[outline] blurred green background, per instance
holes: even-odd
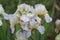
[[[32,32],[32,36],[28,39],[31,40],[55,40],[55,38],[57,34],[55,32],[55,24],[54,23],[57,18],[60,19],[60,10],[59,10],[54,6],[57,5],[60,9],[60,0],[0,0],[0,4],[2,4],[4,8],[6,13],[11,14],[12,14],[16,11],[17,7],[18,4],[25,3],[35,6],[33,5],[38,4],[40,3],[45,5],[49,13],[49,14],[53,19],[54,20],[50,23],[44,23],[45,28],[45,32],[44,35],[41,35],[36,29],[34,35]],[[9,24],[10,26],[9,21],[5,20],[3,20],[3,26],[0,27],[0,40],[15,40],[15,33],[13,34],[11,34],[11,31],[9,26]],[[19,26],[17,23],[16,28],[16,32],[18,30]]]

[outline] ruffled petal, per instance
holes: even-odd
[[[45,15],[47,10],[46,9],[44,5],[40,4],[36,4],[35,7],[35,14],[38,15]]]

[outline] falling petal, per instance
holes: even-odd
[[[31,31],[29,29],[28,31],[24,30],[23,33],[26,38],[29,38],[31,35]]]
[[[16,33],[17,40],[28,40],[19,29]]]
[[[14,14],[9,14],[9,18],[8,16],[9,20],[10,21],[14,24],[16,24],[18,21],[18,17]]]
[[[52,21],[52,19],[48,14],[45,14],[44,18],[45,16],[45,21],[48,23]]]
[[[22,33],[19,29],[16,33],[16,37],[18,38],[22,36]]]
[[[45,30],[44,26],[40,26],[36,29],[42,34],[44,34]]]
[[[4,19],[8,20],[9,18],[9,14],[5,14],[7,13],[3,14]]]
[[[3,22],[2,24],[2,20],[0,20],[0,26],[2,26]]]
[[[12,25],[10,26],[11,32],[13,34],[15,30],[14,25]]]

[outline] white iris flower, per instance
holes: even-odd
[[[17,39],[18,40],[28,40],[27,37],[28,39],[31,35],[31,31],[33,28],[37,28],[38,31],[42,34],[44,34],[45,30],[44,26],[41,26],[41,21],[43,20],[39,17],[38,16],[38,15],[43,16],[44,16],[45,21],[48,23],[52,21],[52,18],[48,15],[48,11],[46,10],[45,6],[41,4],[37,4],[36,3],[35,8],[34,10],[33,6],[28,5],[24,3],[19,5],[18,6],[18,7],[15,13],[13,14],[9,14],[5,13],[3,8],[1,4],[0,5],[0,14],[3,14],[4,19],[9,20],[10,21],[10,25],[11,33],[14,33],[15,29],[15,27],[14,29],[15,24],[20,23],[21,25],[22,30],[23,28],[23,32],[17,31],[16,35]],[[60,20],[58,20],[57,19],[56,24],[60,24]],[[2,20],[0,20],[0,27],[2,24]],[[22,13],[22,15],[19,14]],[[40,26],[39,27],[39,25],[40,25]]]
[[[55,31],[57,34],[60,30],[60,20],[58,18],[55,23],[56,25]]]

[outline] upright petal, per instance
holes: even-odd
[[[3,14],[4,12],[4,7],[3,9],[2,4],[0,4],[0,14]]]
[[[24,3],[19,5],[18,6],[18,10],[23,14],[29,12],[29,7],[30,9],[29,5],[28,5]]]
[[[40,4],[36,4],[35,7],[35,14],[38,15],[45,15],[47,10],[46,9],[44,5]]]
[[[34,10],[33,6],[30,6],[30,10],[29,10],[33,15],[35,12],[35,8]]]

